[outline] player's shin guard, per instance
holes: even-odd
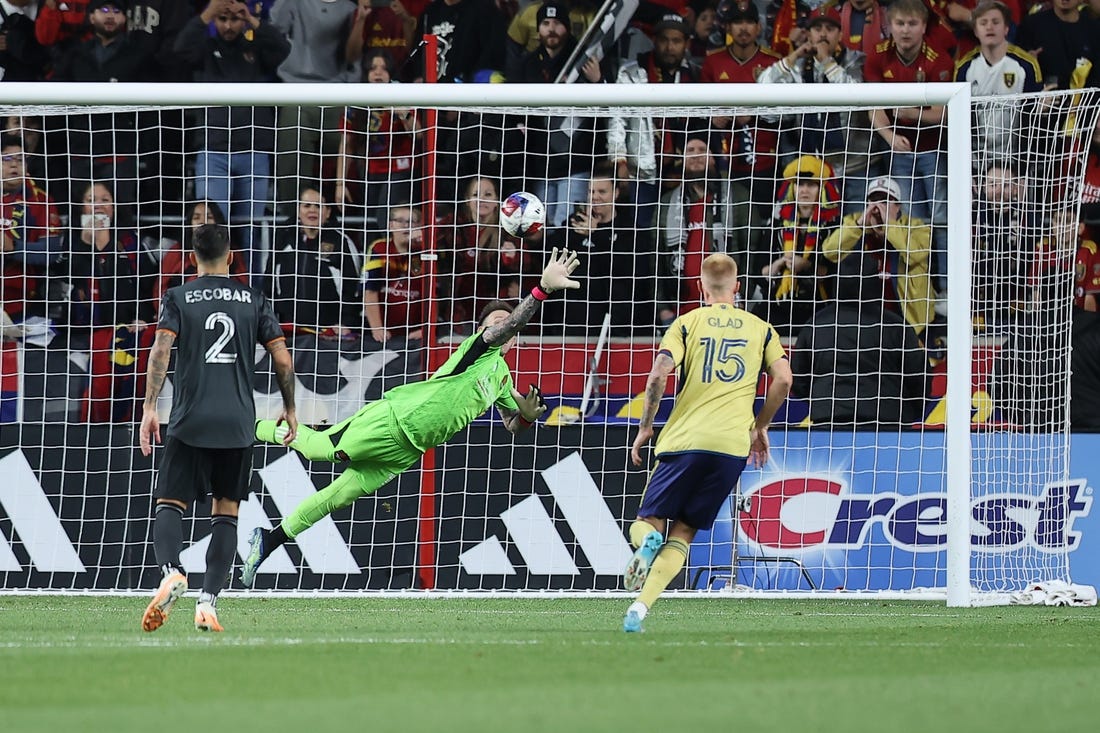
[[[652,532],[656,532],[657,528],[645,521],[637,518],[630,526],[629,530],[629,534],[631,545],[636,549],[640,547],[648,534]]]
[[[237,517],[225,515],[213,515],[211,519],[211,536],[206,555],[206,567],[202,591],[215,597],[227,584],[233,561],[236,555],[237,533]]]
[[[349,505],[365,493],[357,478],[350,471],[345,471],[326,487],[303,500],[289,516],[285,517],[281,525],[289,538],[293,539],[321,519],[336,510]]]
[[[161,502],[156,505],[153,532],[154,554],[158,565],[164,570],[168,568],[177,569],[181,568],[180,555],[183,543],[182,536],[182,523],[183,509],[171,503]]]
[[[654,560],[647,578],[637,599],[650,608],[659,596],[676,577],[686,562],[688,551],[688,544],[679,538],[669,538],[664,545]]]

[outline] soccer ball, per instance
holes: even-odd
[[[542,230],[545,225],[545,208],[543,202],[537,197],[530,193],[524,192],[515,192],[505,198],[500,207],[500,222],[503,229],[510,235],[516,237],[524,237]]]

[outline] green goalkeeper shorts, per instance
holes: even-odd
[[[355,415],[324,432],[333,440],[335,452],[345,454],[350,462],[345,472],[356,478],[364,494],[371,494],[417,462],[423,453],[413,445],[398,424],[391,404],[384,398],[363,406]]]

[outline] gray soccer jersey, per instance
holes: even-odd
[[[253,398],[254,350],[256,342],[266,345],[283,337],[279,323],[267,298],[259,291],[227,277],[206,275],[167,291],[163,297],[157,329],[175,333],[177,346],[176,363],[173,378],[173,405],[166,434],[192,446],[212,448],[245,448],[254,442],[255,407]]]

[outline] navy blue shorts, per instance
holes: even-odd
[[[729,497],[746,466],[747,459],[709,452],[687,452],[662,455],[650,476],[637,516],[679,521],[702,531],[710,529],[724,501]]]

